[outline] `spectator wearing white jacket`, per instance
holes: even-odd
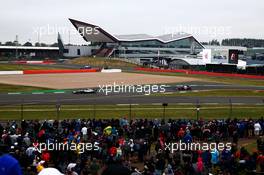
[[[254,132],[255,136],[259,136],[261,129],[262,129],[260,123],[258,122],[257,121],[254,125]]]

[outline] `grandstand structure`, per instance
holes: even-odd
[[[88,49],[90,54],[86,56],[120,58],[126,60],[132,60],[145,65],[160,67],[179,69],[187,69],[191,68],[206,69],[207,66],[216,68],[220,67],[220,70],[226,72],[231,66],[233,71],[244,70],[251,66],[259,66],[263,67],[263,63],[254,61],[245,58],[245,54],[249,48],[237,46],[217,46],[203,45],[192,35],[184,32],[178,33],[168,34],[157,36],[153,36],[146,34],[115,35],[108,32],[101,27],[100,26],[80,21],[73,19],[69,19],[70,21],[86,42],[90,42],[86,49]],[[263,56],[258,54],[256,58]]]
[[[105,30],[99,26],[79,21],[73,19],[69,19],[74,26],[84,39],[85,41],[90,42],[90,46],[93,47],[91,52],[93,56],[106,57],[132,58],[138,58],[142,60],[152,58],[162,58],[169,57],[171,58],[177,56],[183,57],[187,55],[194,55],[200,52],[204,48],[202,44],[190,34],[185,33],[169,34],[157,36],[153,36],[146,34],[119,35],[114,35],[109,33]]]

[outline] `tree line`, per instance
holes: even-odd
[[[212,45],[221,46],[219,45],[226,46],[240,46],[249,48],[256,47],[264,47],[264,39],[248,39],[244,38],[244,39],[235,38],[232,38],[228,39],[223,39],[220,45],[220,41],[219,41],[215,39],[212,40],[208,42],[200,42],[204,45]]]
[[[32,42],[27,42],[23,44],[19,43],[18,43],[15,41],[11,42],[13,41],[8,41],[4,43],[1,43],[0,41],[0,45],[5,46],[28,46],[43,47],[49,47],[47,46],[52,47],[58,47],[58,43],[54,43],[49,45],[50,44],[36,42],[35,44],[30,43]]]
[[[264,39],[248,39],[246,38],[242,39],[236,38],[233,38],[229,39],[223,39],[222,41],[222,45],[225,46],[241,46],[250,48],[253,47],[264,47]]]

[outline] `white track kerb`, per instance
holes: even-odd
[[[24,73],[24,71],[0,71],[0,75],[23,75]],[[123,71],[120,69],[102,69],[101,72],[104,73],[119,73]]]
[[[0,71],[0,75],[20,75],[24,74],[23,71]]]
[[[102,69],[101,72],[104,73],[119,73],[123,71],[120,69]]]

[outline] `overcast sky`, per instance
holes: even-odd
[[[1,0],[0,11],[0,42],[13,41],[18,34],[20,44],[29,41],[34,43],[40,39],[40,42],[53,43],[57,40],[57,32],[62,33],[62,37],[65,43],[69,43],[69,32],[70,34],[70,42],[74,44],[81,44],[85,43],[79,35],[75,34],[75,30],[67,18],[71,18],[98,25],[110,33],[115,34],[138,34],[144,33],[152,35],[160,35],[170,33],[175,33],[181,31],[193,34],[199,41],[206,41],[215,38],[220,40],[228,37],[251,38],[260,38],[264,39],[264,0],[172,0],[7,0],[5,1]]]

